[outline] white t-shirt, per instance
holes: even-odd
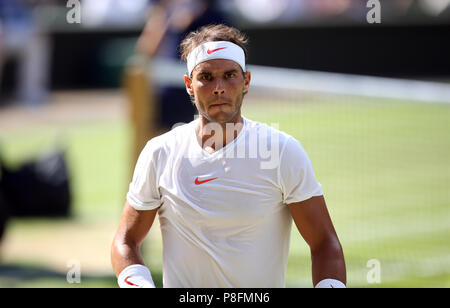
[[[128,202],[137,210],[150,210],[158,208],[163,244],[163,287],[284,287],[289,248],[292,219],[286,204],[303,201],[312,197],[322,195],[321,186],[317,181],[309,158],[299,142],[292,137],[266,125],[244,118],[244,126],[235,139],[223,148],[211,154],[202,149],[196,137],[195,129],[198,119],[170,131],[149,141],[139,157],[127,197]]]

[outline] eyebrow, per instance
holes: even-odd
[[[223,74],[237,73],[238,73],[238,70],[236,69],[232,69],[227,71]]]
[[[198,70],[197,75],[211,75],[212,73],[211,71],[205,70],[201,70],[203,71],[199,71]],[[226,71],[222,74],[227,74],[239,72],[238,71],[237,69],[231,69]]]
[[[210,75],[213,74],[209,71],[199,71],[198,70],[197,75]]]

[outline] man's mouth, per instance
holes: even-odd
[[[213,103],[209,106],[220,106],[228,104],[225,102],[216,102],[214,103]]]

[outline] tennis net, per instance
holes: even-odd
[[[301,142],[312,160],[317,177],[322,185],[327,204],[343,247],[347,265],[349,286],[396,286],[409,287],[450,286],[450,256],[447,251],[450,235],[450,90],[449,83],[351,75],[249,65],[252,76],[250,91],[244,100],[243,113],[248,118],[270,124],[277,124],[279,129],[293,136]],[[310,261],[309,249],[294,227],[287,276],[287,286],[311,286]],[[178,62],[152,62],[147,71],[154,84],[184,87],[183,77],[187,68]]]

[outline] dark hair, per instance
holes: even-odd
[[[180,46],[181,59],[185,62],[187,62],[187,58],[190,52],[198,46],[206,42],[217,41],[228,41],[233,43],[241,47],[244,51],[245,56],[245,60],[247,60],[247,47],[248,39],[246,35],[238,29],[222,24],[216,25],[210,25],[204,26],[195,31],[190,32],[184,39],[181,43]]]

